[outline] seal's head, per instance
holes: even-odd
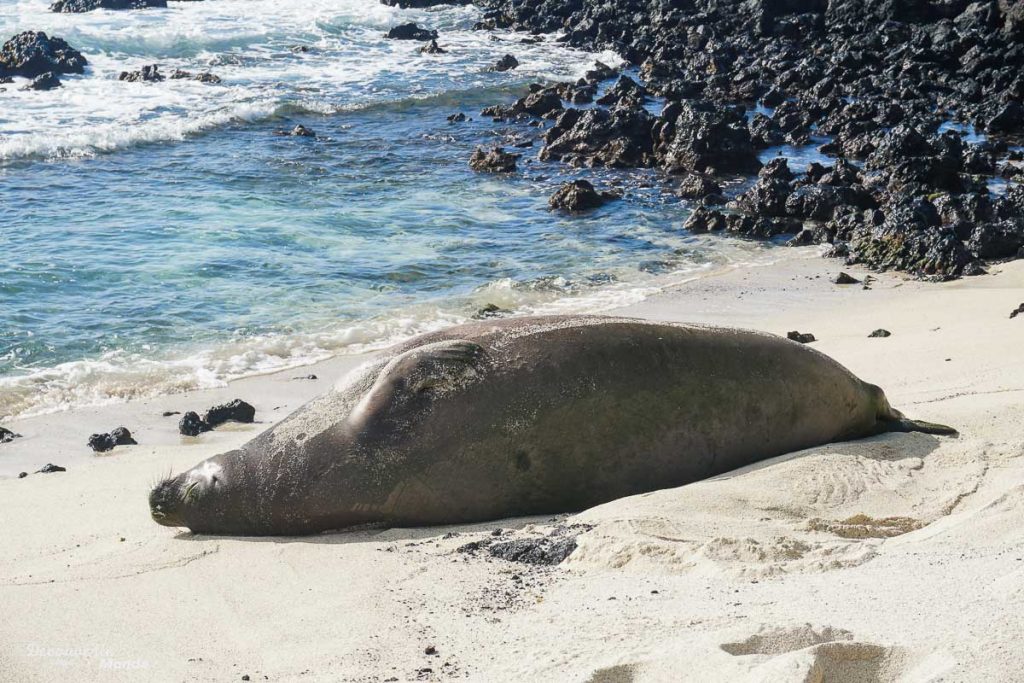
[[[210,459],[179,475],[162,480],[150,491],[149,502],[152,519],[162,525],[176,527],[187,527],[195,532],[204,527],[204,520],[223,518],[232,507],[232,502],[223,465],[216,459]]]

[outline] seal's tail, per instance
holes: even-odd
[[[941,435],[958,436],[958,432],[955,428],[941,424],[909,419],[904,417],[898,419],[886,420],[883,423],[887,432],[919,432],[928,434]]]
[[[899,411],[891,407],[884,393],[878,386],[870,385],[876,390],[879,403],[877,415],[881,433],[890,432],[917,432],[936,435],[958,436],[959,432],[955,428],[941,424],[909,419]]]

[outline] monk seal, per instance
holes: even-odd
[[[210,458],[188,471],[158,484],[149,495],[152,517],[162,525],[187,527],[197,533],[240,535],[298,535],[370,524],[413,526],[452,524],[579,510],[620,497],[686,484],[792,451],[894,430],[953,434],[952,428],[909,420],[890,406],[882,390],[861,380],[831,358],[801,344],[760,332],[599,316],[553,316],[477,322],[427,334],[398,345],[351,373],[341,384],[238,449]]]

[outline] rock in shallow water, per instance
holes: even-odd
[[[24,91],[48,91],[62,86],[62,83],[56,75],[52,72],[47,72],[35,78],[28,84],[20,89]]]
[[[439,36],[438,32],[434,30],[423,29],[414,23],[408,23],[391,28],[386,37],[390,39],[401,40],[414,40],[423,41],[436,40]]]
[[[295,126],[289,134],[296,137],[317,137],[317,134],[311,129],[310,129],[300,124]]]
[[[446,54],[447,50],[442,49],[438,44],[436,40],[432,40],[427,44],[420,48],[419,52],[426,54]]]
[[[98,9],[113,10],[133,10],[149,8],[167,8],[167,0],[58,0],[49,7],[51,11],[59,13],[83,13]]]
[[[515,69],[519,66],[519,62],[516,57],[510,54],[505,54],[491,69],[492,71],[503,72]]]
[[[611,192],[598,192],[591,183],[586,180],[580,179],[564,183],[549,200],[549,206],[553,209],[560,209],[572,212],[578,212],[600,207],[608,201],[617,197]]]
[[[119,79],[121,81],[134,82],[161,82],[166,78],[159,71],[159,64],[145,65],[139,70],[128,72],[129,71],[121,72]]]
[[[469,165],[474,171],[498,173],[510,173],[516,171],[517,161],[521,155],[504,152],[504,148],[498,147],[485,151],[482,147],[478,147],[470,158]]]
[[[201,72],[197,74],[179,69],[174,69],[168,77],[173,80],[193,80],[204,83],[213,84],[221,84],[221,78],[209,72]]]
[[[403,9],[423,9],[437,6],[452,5],[465,5],[472,4],[472,0],[381,0],[381,3],[388,6],[396,6]]]
[[[501,317],[510,314],[511,310],[504,309],[493,303],[488,303],[479,309],[472,317],[477,320]]]
[[[14,36],[0,47],[0,76],[20,76],[28,78],[35,78],[49,72],[56,74],[83,74],[87,62],[86,58],[62,39],[57,37],[50,38],[42,31],[27,31]]]

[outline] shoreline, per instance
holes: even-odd
[[[266,382],[280,391],[286,402],[266,408],[280,419],[304,402],[316,396],[301,388],[281,384],[285,382],[315,385],[317,393],[324,391],[347,371],[381,350],[417,335],[402,332],[388,340],[359,342],[334,350],[329,357],[312,362],[286,363],[280,368],[252,372],[225,380],[222,386],[198,388],[176,392],[109,400],[99,403],[54,408],[5,418],[0,425],[24,436],[46,432],[46,423],[68,415],[71,422],[91,430],[83,436],[83,445],[90,434],[125,425],[138,438],[135,427],[128,423],[104,426],[107,422],[133,420],[148,430],[157,432],[159,445],[174,445],[174,441],[165,437],[166,425],[173,421],[176,427],[177,415],[155,421],[141,406],[153,405],[156,412],[194,410],[201,413],[210,406],[231,400],[251,390],[262,391]],[[718,265],[705,269],[696,268],[664,274],[648,282],[636,282],[614,291],[611,284],[577,296],[565,296],[548,301],[527,304],[528,308],[542,315],[565,312],[609,314],[618,310],[627,310],[638,303],[600,303],[605,294],[613,299],[647,299],[699,280],[718,277],[733,270],[759,269],[795,259],[816,258],[819,252],[817,247],[784,248],[777,246],[753,256],[768,257]],[[5,445],[10,449],[0,450],[0,477],[15,476],[22,471],[33,472],[45,462],[32,469],[12,470],[10,463],[15,461],[31,468],[33,463],[16,457],[28,443],[22,438]],[[426,332],[458,323],[456,315],[447,313],[435,321],[420,321]],[[56,453],[76,457],[77,444],[61,438]],[[512,314],[517,316],[535,314],[528,311]],[[87,419],[93,420],[94,427],[85,426]],[[310,374],[318,376],[316,380],[305,380]],[[193,443],[186,438],[182,444]],[[258,413],[257,424],[262,424]]]
[[[353,369],[390,344],[382,341],[379,349],[337,354],[320,361],[230,379],[222,386],[68,408],[6,420],[3,426],[22,436],[0,447],[0,480],[34,472],[50,462],[62,466],[159,448],[178,448],[208,455],[214,444],[222,450],[233,448],[278,422],[306,402],[326,391]],[[858,298],[878,300],[881,292],[903,288],[919,291],[944,291],[960,289],[954,283],[988,282],[993,275],[979,276],[948,283],[926,283],[893,273],[876,273],[822,256],[818,247],[796,247],[774,252],[779,256],[760,263],[733,263],[702,272],[665,275],[670,281],[637,303],[585,312],[758,329],[783,336],[791,329],[799,329],[804,316],[844,306]],[[197,438],[180,436],[176,426],[181,414],[190,410],[199,412],[238,397],[257,406],[256,423],[249,425],[230,423]],[[126,426],[141,444],[101,454],[93,454],[85,443],[90,435],[120,426]],[[857,279],[874,278],[869,292],[860,285],[835,285],[828,280],[840,271],[852,273]],[[788,313],[766,329],[760,302],[765,298]],[[812,345],[828,353],[837,342],[820,338]],[[680,299],[697,290],[710,306]],[[873,368],[849,368],[868,382]],[[573,299],[564,299],[562,312],[581,312],[571,306]],[[721,307],[721,299],[734,298],[725,309]],[[53,432],[52,423],[59,422],[63,427]]]

